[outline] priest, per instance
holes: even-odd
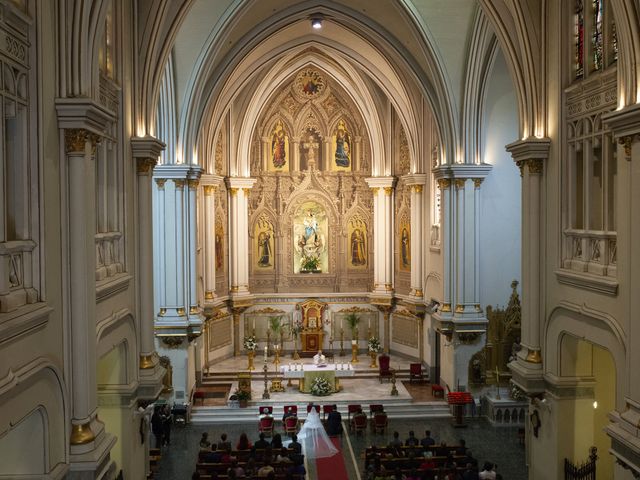
[[[325,355],[323,355],[321,350],[318,350],[318,352],[313,358],[314,364],[317,366],[325,366],[326,364],[326,359]]]

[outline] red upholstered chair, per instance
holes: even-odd
[[[424,379],[424,376],[422,372],[422,364],[420,363],[411,363],[410,366],[410,382],[411,384],[414,379],[420,381],[421,383]]]
[[[349,405],[348,406],[348,419],[350,422],[351,416],[351,415],[356,413],[360,408],[361,410],[361,405],[359,404],[351,404]]]
[[[390,358],[387,354],[383,354],[379,356],[379,380],[381,384],[384,377],[390,381],[393,375],[393,371],[390,367]]]
[[[285,406],[284,407],[284,412],[288,412],[291,408],[292,414],[293,412],[296,416],[297,414],[298,409],[297,405],[287,405]]]
[[[273,411],[273,407],[271,406],[260,406],[259,409],[259,415],[272,415]]]
[[[274,427],[274,421],[273,417],[269,416],[264,416],[266,417],[261,418],[259,422],[259,432],[264,433],[269,436],[273,435]]]
[[[320,413],[320,405],[313,405],[313,406],[318,414]],[[312,405],[310,404],[306,406],[307,413],[309,413],[311,411]]]
[[[388,424],[388,418],[386,412],[377,412],[373,418],[373,427],[374,433],[378,433],[385,434]]]
[[[376,413],[383,412],[384,410],[384,408],[382,404],[370,404],[369,409],[371,415],[373,415]]]
[[[322,406],[323,416],[323,420],[325,419],[327,414],[331,413],[334,409],[334,405],[324,405]]]
[[[285,418],[284,424],[284,428],[285,434],[289,435],[290,436],[295,433],[297,432],[298,424],[298,420],[296,416],[292,416]]]
[[[432,396],[435,398],[438,397],[443,398],[444,396],[444,388],[438,384],[432,384],[431,387]]]
[[[356,434],[365,432],[367,427],[367,419],[366,415],[355,415],[353,421],[351,424],[352,428]]]
[[[199,401],[201,405],[204,405],[205,393],[204,391],[196,390],[193,395],[193,405],[195,405]]]

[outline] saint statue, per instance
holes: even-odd
[[[260,257],[259,256],[258,265],[261,267],[267,267],[271,266],[271,255],[272,251],[270,242],[271,236],[269,232],[260,232],[258,239],[258,249]]]
[[[365,242],[364,236],[360,229],[355,229],[351,236],[351,262],[353,266],[359,266],[366,265]]]
[[[340,119],[336,133],[336,139],[335,162],[338,167],[350,167],[351,145],[351,139],[344,121]]]
[[[276,125],[274,131],[272,139],[272,160],[274,167],[279,168],[283,167],[286,163],[285,138],[285,133],[282,122],[279,120]]]
[[[403,228],[401,238],[401,257],[403,266],[408,267],[410,266],[410,240],[408,232],[406,228]]]
[[[320,349],[316,355],[314,355],[313,360],[315,365],[320,366],[326,365],[326,357],[323,355],[321,350]]]

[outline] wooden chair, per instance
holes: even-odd
[[[292,434],[297,433],[298,423],[298,418],[295,416],[290,416],[286,418],[285,419],[284,424],[284,428],[285,434],[291,436]]]
[[[361,405],[359,404],[352,404],[348,405],[348,421],[350,421],[351,414],[355,414],[360,408],[361,410]]]
[[[388,424],[388,415],[384,412],[377,412],[373,418],[373,427],[374,433],[378,433],[385,434]]]
[[[200,390],[196,390],[193,395],[193,404],[195,406],[199,400],[200,404],[200,405],[204,405],[205,395],[206,397],[205,392]]]
[[[381,384],[384,377],[390,381],[393,376],[393,371],[390,367],[390,358],[387,354],[383,354],[379,356],[379,380]]]
[[[259,424],[259,432],[264,433],[267,435],[271,436],[273,435],[274,427],[274,418],[271,416],[265,416],[260,419]]]
[[[422,364],[420,363],[411,363],[410,366],[410,383],[412,383],[414,379],[420,381],[421,383],[424,379],[424,376],[422,370]]]
[[[432,384],[431,387],[431,392],[433,397],[437,397],[444,398],[444,388],[438,384]]]
[[[367,419],[366,415],[355,415],[353,420],[350,425],[355,434],[364,433],[367,427]]]

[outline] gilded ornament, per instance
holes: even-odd
[[[231,196],[236,196],[238,192],[238,188],[230,188],[229,191]]]
[[[454,180],[454,182],[455,188],[458,189],[464,188],[466,181],[466,179],[462,178],[458,178]]]
[[[442,190],[450,188],[451,184],[451,180],[446,178],[442,178],[437,180],[437,183],[440,189]]]
[[[196,306],[191,306],[189,309],[189,314],[192,315],[198,314],[198,307]]]
[[[393,187],[384,187],[384,192],[386,196],[391,196],[393,192]]]
[[[461,304],[457,304],[455,308],[455,313],[464,313],[465,309],[464,305]]]
[[[165,185],[167,179],[160,178],[156,178],[158,179],[155,179],[158,189],[164,189],[164,185]]]
[[[140,355],[140,359],[139,368],[144,370],[145,369],[150,369],[154,368],[153,358],[153,354],[148,354],[150,355]]]
[[[417,193],[422,193],[423,189],[423,186],[421,185],[413,185],[413,190]]]
[[[185,184],[186,183],[184,179],[174,179],[175,188],[181,190],[184,188]]]
[[[449,303],[444,303],[442,306],[441,312],[451,312],[451,304]]]
[[[475,178],[473,179],[474,187],[476,188],[480,188],[481,184],[482,184],[484,179],[482,178]]]
[[[166,313],[166,308],[160,308],[158,315],[159,316],[164,316]]]
[[[77,425],[72,423],[72,431],[70,439],[70,445],[81,445],[86,444],[94,440],[95,436],[91,429],[90,424],[90,420],[84,424]]]
[[[204,185],[203,187],[204,195],[207,196],[212,196],[214,195],[216,190],[216,186],[214,185]]]
[[[185,308],[181,307],[178,307],[176,311],[178,316],[185,316],[186,314]]]
[[[375,196],[377,195],[380,189],[378,188],[380,187],[372,187],[371,190],[372,190],[372,194]]]
[[[519,160],[515,162],[520,171],[520,177],[523,177],[523,171],[526,161],[522,160]]]
[[[423,290],[421,289],[416,289],[415,292],[415,296],[419,297],[423,297],[424,295]]]
[[[624,147],[624,151],[626,161],[631,161],[632,148],[632,144],[635,138],[635,136],[623,136],[618,139],[618,143]]]
[[[528,161],[529,173],[532,174],[542,174],[543,172],[543,161],[540,159],[529,159]]]
[[[189,179],[187,182],[189,190],[190,189],[197,189],[197,188],[199,184],[199,180],[197,179]]]
[[[89,139],[89,133],[86,129],[75,128],[73,129],[65,129],[65,149],[66,153],[84,153],[86,144]]]
[[[205,294],[205,299],[208,300],[212,300],[214,299],[214,295],[212,291],[206,291]]]
[[[540,350],[536,349],[528,349],[528,353],[526,359],[527,362],[538,364],[542,363],[542,359],[541,355]]]
[[[138,174],[147,174],[151,172],[156,164],[156,160],[152,158],[138,158],[136,168]]]

